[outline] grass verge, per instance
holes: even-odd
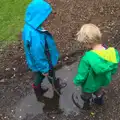
[[[24,19],[25,9],[28,4],[31,0],[6,0],[8,1],[4,0],[0,0],[0,44],[1,46],[5,46],[10,43],[16,40],[18,40],[17,37],[17,36],[20,32],[22,29],[24,23]]]

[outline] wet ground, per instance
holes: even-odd
[[[0,49],[0,120],[49,120],[53,119],[58,120],[102,120],[120,120],[120,114],[119,116],[120,106],[120,79],[119,75],[120,71],[118,73],[114,78],[115,80],[117,77],[117,80],[113,81],[106,91],[107,91],[107,95],[105,97],[105,105],[100,107],[93,105],[92,110],[84,112],[79,111],[73,104],[71,100],[71,94],[76,90],[72,82],[73,77],[75,74],[77,66],[77,63],[75,63],[71,66],[69,65],[79,59],[75,56],[81,56],[82,50],[82,45],[78,44],[75,40],[76,34],[80,28],[82,24],[91,22],[99,26],[103,34],[103,40],[105,40],[107,45],[115,46],[119,45],[120,37],[119,30],[120,32],[120,1],[116,0],[57,0],[51,0],[54,14],[53,18],[50,18],[45,28],[49,30],[53,35],[62,56],[64,56],[59,63],[58,68],[65,66],[57,72],[57,76],[61,76],[62,80],[67,79],[68,86],[62,90],[63,94],[59,97],[55,95],[54,97],[51,88],[46,96],[51,98],[49,99],[44,98],[44,102],[37,102],[35,98],[34,94],[31,88],[31,86],[33,79],[33,75],[28,69],[25,63],[25,61],[23,49],[23,45],[19,42],[16,44],[9,45],[7,49],[4,50]],[[65,68],[66,63],[69,67]],[[120,45],[116,48],[120,49]],[[77,50],[77,54],[73,53]],[[47,80],[44,82],[48,83]],[[21,42],[21,38],[19,36],[20,40]],[[71,54],[68,56],[69,52]],[[60,108],[61,110],[57,109]],[[63,72],[60,71],[63,70]],[[67,77],[68,75],[69,79]]]
[[[67,82],[67,86],[63,89],[61,91],[61,95],[59,96],[55,93],[53,93],[51,85],[48,83],[47,78],[44,82],[46,86],[47,85],[50,88],[48,92],[46,93],[44,98],[40,101],[43,101],[43,103],[41,102],[37,102],[35,97],[33,91],[28,95],[20,101],[16,108],[15,117],[16,119],[21,120],[21,118],[24,119],[26,118],[26,115],[32,115],[33,117],[39,114],[45,113],[53,115],[53,118],[56,117],[56,114],[61,114],[61,113],[67,116],[68,115],[72,113],[76,114],[76,113],[80,112],[78,110],[73,103],[71,97],[73,92],[77,90],[73,84],[72,80],[76,73],[77,67],[77,63],[75,63],[70,66],[66,66],[61,69],[57,71],[56,76],[61,77],[61,79],[65,82]]]

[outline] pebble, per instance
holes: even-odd
[[[33,105],[28,105],[28,107],[31,107]]]
[[[10,78],[14,78],[16,75],[15,74]]]
[[[1,83],[6,81],[3,79],[0,80]]]
[[[14,72],[16,69],[17,68],[13,68]]]
[[[67,77],[63,79],[65,80],[63,81],[67,82],[69,78]]]
[[[11,110],[11,112],[14,112],[14,110]]]
[[[7,71],[8,71],[11,69],[9,68],[4,69]]]
[[[65,58],[64,60],[68,60],[70,58],[66,57]]]
[[[55,117],[53,117],[51,118],[55,119]]]

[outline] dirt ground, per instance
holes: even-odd
[[[54,15],[52,19],[49,20],[47,28],[54,36],[58,47],[60,51],[61,55],[64,55],[64,59],[63,57],[62,60],[61,64],[64,65],[64,63],[71,63],[71,61],[75,61],[76,59],[75,55],[81,55],[82,45],[78,44],[75,40],[75,37],[77,32],[80,28],[82,24],[87,23],[93,23],[99,26],[101,29],[103,33],[103,40],[104,38],[106,44],[110,45],[115,46],[119,49],[119,40],[120,36],[119,32],[120,28],[120,1],[116,0],[52,0],[53,11]],[[18,42],[18,44],[14,44],[10,45],[7,49],[4,50],[0,49],[0,120],[14,120],[12,119],[10,110],[14,108],[14,106],[20,99],[28,94],[30,89],[31,89],[31,85],[33,77],[32,73],[28,70],[26,65],[25,62],[22,44],[21,42]],[[83,115],[67,118],[66,119],[70,120],[75,120],[79,118],[88,120],[120,120],[119,112],[120,110],[120,99],[119,101],[120,95],[119,97],[120,91],[120,84],[119,79],[112,84],[111,84],[110,88],[108,91],[108,98],[106,97],[107,102],[105,106],[98,109],[95,116],[94,117],[89,115],[89,112],[87,112]],[[71,55],[73,56],[69,58],[65,57],[67,55],[71,53],[74,53],[77,49],[77,54]]]

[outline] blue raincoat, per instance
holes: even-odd
[[[32,0],[32,1],[28,6],[27,10],[26,11],[25,19],[25,23],[22,36],[23,38],[24,43],[24,47],[26,58],[27,64],[30,69],[34,72],[39,72],[37,71],[44,73],[48,72],[50,70],[50,66],[49,66],[47,58],[45,54],[45,38],[46,38],[48,45],[51,57],[52,65],[55,66],[57,64],[59,56],[58,49],[57,51],[56,45],[53,38],[51,34],[46,31],[41,27],[40,27],[42,24],[47,18],[50,14],[51,14],[52,10],[51,6],[46,2],[43,0]]]

